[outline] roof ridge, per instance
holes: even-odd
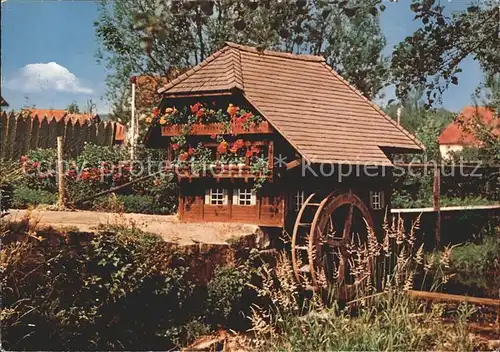
[[[270,50],[264,49],[266,50],[260,50],[255,47],[243,45],[231,42],[225,42],[226,47],[231,47],[239,50],[258,54],[263,55],[279,57],[303,61],[320,62],[325,62],[325,58],[322,56],[313,55],[309,54],[296,54],[279,51]]]
[[[227,46],[225,46],[220,49],[208,57],[199,64],[193,67],[182,74],[178,76],[163,87],[158,89],[156,93],[160,94],[173,87],[185,79],[189,77],[198,71],[212,62],[230,48]]]
[[[398,124],[384,112],[374,103],[367,98],[357,89],[346,80],[337,72],[329,65],[325,62],[323,62],[323,66],[330,71],[332,75],[336,77],[350,89],[367,102],[383,117],[408,137],[418,146],[424,150],[426,149],[424,145],[414,135],[408,131],[402,126]]]
[[[243,90],[242,68],[241,65],[241,53],[237,50],[232,50],[235,48],[230,48],[231,54],[231,61],[232,65],[231,76],[232,80],[231,81],[237,89]]]

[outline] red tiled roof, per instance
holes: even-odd
[[[424,147],[416,138],[396,123],[327,65],[323,57],[308,55],[299,55],[269,51],[259,51],[255,48],[228,43],[225,47],[212,55],[199,65],[183,74],[158,91],[168,97],[182,93],[196,96],[197,93],[231,91],[235,89],[241,90],[244,96],[305,159],[311,162],[373,164],[391,165],[391,162],[381,148],[386,147],[399,148],[407,150],[421,151]]]
[[[478,146],[480,143],[474,135],[474,134],[470,132],[466,126],[470,123],[473,123],[475,117],[477,117],[488,126],[493,127],[492,131],[495,135],[500,136],[500,119],[494,116],[494,112],[490,109],[486,107],[466,106],[461,112],[454,121],[445,128],[438,138],[438,143],[443,145],[456,144],[461,145]]]
[[[26,109],[23,109],[23,112],[29,113],[32,118],[37,117],[40,122],[45,116],[50,123],[54,118],[58,123],[62,119],[70,119],[77,120],[82,123],[92,118],[94,116],[91,114],[70,114],[67,110],[47,109],[40,109],[30,108]]]

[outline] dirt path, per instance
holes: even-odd
[[[82,231],[92,231],[100,224],[117,224],[130,226],[134,225],[144,231],[160,235],[164,240],[178,243],[184,245],[196,243],[224,244],[236,238],[253,234],[259,229],[254,225],[237,224],[215,223],[181,223],[176,216],[136,214],[123,214],[87,211],[55,211],[35,210],[31,211],[23,210],[10,210],[9,220],[19,220],[29,214],[31,218],[38,221],[41,226],[49,225],[55,227],[75,227]]]

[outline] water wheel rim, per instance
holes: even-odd
[[[311,227],[311,233],[315,234],[309,244],[309,250],[311,254],[315,254],[309,264],[313,286],[316,288],[318,283],[316,269],[322,265],[321,261],[323,257],[321,239],[331,215],[340,207],[346,205],[350,205],[348,213],[349,217],[344,223],[342,241],[346,242],[351,233],[353,212],[355,207],[360,211],[369,229],[368,231],[373,231],[374,225],[370,211],[363,201],[355,194],[350,190],[347,192],[341,193],[337,192],[333,192],[325,198],[320,207],[315,215],[315,219]],[[339,279],[342,281],[345,279],[345,272],[343,272],[343,277]],[[348,258],[343,258],[344,263]]]

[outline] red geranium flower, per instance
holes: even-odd
[[[240,117],[240,121],[243,123],[244,123],[249,119],[253,117],[253,114],[250,112],[248,112],[244,114]]]
[[[222,141],[217,148],[217,152],[221,154],[225,153],[227,152],[227,148],[228,146],[227,142],[223,141]]]
[[[193,155],[195,151],[195,149],[191,147],[189,147],[188,152],[189,155]]]
[[[37,162],[33,162],[32,167],[35,168],[39,167],[40,163],[39,165],[39,162],[35,161]]]
[[[227,112],[231,117],[235,115],[239,110],[239,107],[232,105],[234,104],[229,104],[228,109],[227,107]]]
[[[179,155],[179,160],[181,161],[185,161],[189,158],[189,154],[185,152]]]
[[[201,106],[201,103],[197,102],[199,103],[197,103],[194,105],[190,106],[191,111],[193,114],[197,113]]]
[[[204,109],[200,109],[196,112],[196,116],[199,120],[200,119],[204,116],[205,112],[205,110]]]
[[[211,134],[210,137],[211,139],[215,140],[217,137],[217,135],[215,134]]]
[[[179,144],[178,143],[174,143],[173,145],[172,143],[172,149],[175,151],[179,149]]]
[[[153,111],[153,115],[156,116],[159,114],[159,109],[158,108],[154,108]]]
[[[257,154],[260,152],[260,148],[256,146],[253,146],[251,149],[252,153]]]
[[[245,143],[244,142],[242,139],[239,139],[234,142],[234,146],[239,149],[239,148],[243,147]]]
[[[22,157],[21,155],[20,161],[23,163],[27,161],[28,160],[27,156],[23,155]]]
[[[247,150],[246,154],[244,155],[248,158],[249,158],[253,156],[253,154],[251,150]]]

